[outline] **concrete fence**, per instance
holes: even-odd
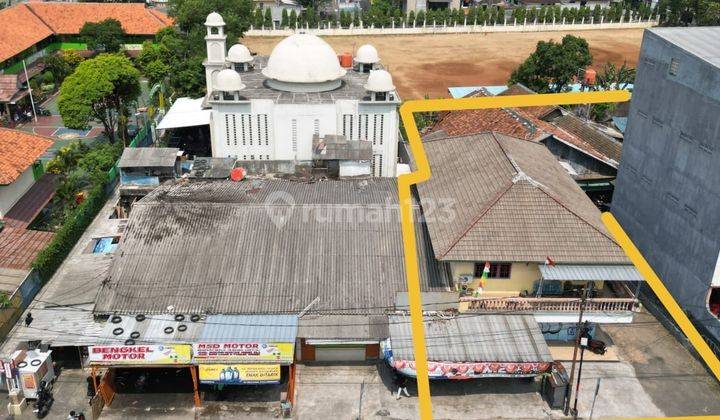
[[[416,22],[416,26],[408,25],[385,27],[363,26],[362,23],[357,27],[342,28],[328,24],[324,27],[320,25],[313,28],[309,26],[283,29],[275,28],[252,28],[246,32],[244,36],[259,37],[285,37],[300,32],[309,33],[321,36],[391,35],[448,34],[475,33],[531,32],[566,31],[602,30],[609,29],[639,29],[652,27],[658,25],[658,19],[653,18],[646,20],[631,20],[627,22],[622,21],[613,23],[586,21],[568,23],[564,21],[545,23],[509,22],[486,25],[480,24],[461,24],[451,25],[435,24],[431,22]]]

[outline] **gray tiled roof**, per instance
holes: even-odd
[[[305,183],[273,179],[260,180],[177,183],[166,184],[135,204],[108,279],[98,295],[95,311],[101,313],[185,313],[246,314],[298,313],[319,297],[308,313],[382,313],[394,303],[395,293],[406,290],[396,179],[376,179],[345,180]],[[428,291],[448,290],[449,285],[445,270],[433,259],[422,223],[416,223],[422,289]]]
[[[628,264],[627,260],[622,250],[611,238],[600,220],[600,212],[544,146],[495,133],[482,133],[468,136],[435,138],[424,143],[432,174],[428,181],[417,186],[422,205],[451,207],[452,213],[435,211],[444,217],[427,217],[427,224],[436,258],[440,260],[542,262],[549,256],[559,263],[614,264]]]
[[[532,315],[505,314],[461,315],[448,319],[428,317],[424,318],[427,357],[428,361],[447,362],[552,362],[553,358],[537,323]],[[415,360],[412,338],[410,316],[392,315],[388,317],[393,358],[403,360]]]
[[[121,168],[144,167],[173,167],[177,158],[178,148],[143,147],[131,148],[129,147],[124,149],[118,165]]]
[[[354,340],[362,339],[373,340],[385,339],[389,336],[388,327],[388,320],[386,315],[306,315],[299,319],[298,328],[298,336],[303,338],[312,339],[330,339],[343,340],[341,339]]]

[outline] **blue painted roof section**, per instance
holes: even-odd
[[[199,341],[212,342],[251,342],[260,341],[289,342],[294,343],[297,335],[298,317],[294,315],[210,315],[206,318],[204,327],[200,335]]]
[[[612,120],[615,126],[624,134],[626,129],[628,118],[626,117],[612,117]]]

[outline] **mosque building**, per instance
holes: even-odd
[[[300,33],[287,37],[276,45],[269,57],[255,56],[243,44],[235,44],[227,51],[223,17],[217,13],[211,13],[206,20],[207,57],[205,61],[207,92],[201,106],[209,114],[210,148],[213,157],[234,158],[250,169],[260,172],[293,172],[300,165],[325,167],[342,175],[366,175],[378,177],[396,177],[399,134],[398,106],[400,101],[390,73],[382,68],[377,50],[372,45],[362,45],[353,56],[337,54],[327,42],[312,34]]]

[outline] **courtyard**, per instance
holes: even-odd
[[[394,81],[402,100],[421,99],[427,95],[431,98],[448,97],[447,88],[451,86],[505,85],[512,71],[535,49],[537,41],[548,40],[560,41],[569,32],[553,32],[422,35],[323,37],[338,54],[345,52],[353,53],[360,46],[367,43],[374,45],[380,53],[382,64],[392,73]],[[633,67],[637,64],[643,29],[621,29],[623,30],[579,31],[571,34],[587,39],[594,59],[594,66],[599,68],[608,61],[620,65],[624,62]],[[268,37],[245,37],[239,41],[260,55],[268,55],[280,39]]]

